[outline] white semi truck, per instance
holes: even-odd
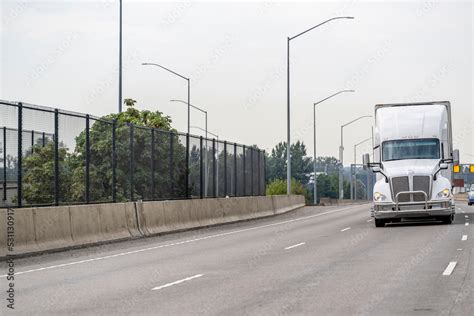
[[[393,104],[379,104],[375,106],[375,127],[374,134],[373,163],[369,159],[369,153],[363,156],[364,166],[372,169],[377,175],[377,180],[373,189],[373,205],[371,212],[376,227],[384,227],[386,223],[395,222],[410,219],[433,218],[447,224],[451,224],[454,217],[455,210],[454,199],[452,194],[453,182],[453,165],[459,164],[459,151],[453,149],[453,144],[450,101],[433,102]]]

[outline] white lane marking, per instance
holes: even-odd
[[[461,240],[464,241],[466,241],[468,239],[468,235],[463,235]]]
[[[370,222],[374,220],[372,219],[370,219],[365,222]]]
[[[163,248],[185,244],[209,239],[216,238],[239,233],[265,228],[281,225],[313,218],[334,213],[350,210],[355,208],[359,208],[365,205],[356,205],[344,208],[337,209],[316,214],[298,218],[274,223],[254,227],[238,230],[192,239],[182,241],[173,243],[150,247],[122,253],[77,261],[34,269],[15,272],[15,275],[19,275],[29,273],[58,268],[74,265],[92,262],[119,257],[127,255],[139,253]],[[7,275],[0,275],[0,278],[7,277]]]
[[[466,221],[465,226],[469,226],[469,223],[467,222]]]
[[[453,261],[455,262],[450,262],[444,271],[442,275],[445,276],[450,276],[452,273],[457,264],[457,262]]]
[[[465,218],[468,218],[468,215],[465,215]]]
[[[169,287],[175,285],[198,278],[203,276],[203,274],[197,274],[199,275],[194,275],[194,276],[183,279],[163,285],[153,288],[151,289],[154,290],[158,290]]]
[[[457,251],[462,251],[462,248],[458,248]]]
[[[294,245],[284,248],[286,250],[287,250],[301,246],[305,244],[305,242],[304,242]]]
[[[340,231],[343,232],[351,229],[351,227],[347,227],[343,229]]]

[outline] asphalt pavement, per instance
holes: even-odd
[[[474,233],[473,229],[474,207],[458,202],[455,222],[451,225],[430,222],[402,223],[376,229],[369,215],[370,204],[350,206],[306,207],[284,215],[191,231],[37,256],[15,260],[15,314],[74,314],[97,315],[149,314],[174,315],[269,315],[282,314],[335,315],[472,315],[474,311]],[[0,279],[3,298],[0,314],[7,314],[6,299],[7,280],[3,275]]]

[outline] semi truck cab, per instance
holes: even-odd
[[[373,189],[373,205],[371,209],[371,215],[374,219],[376,227],[383,227],[386,223],[412,219],[434,218],[448,224],[452,223],[455,211],[454,199],[452,193],[453,181],[452,164],[459,164],[459,152],[452,149],[452,133],[450,103],[446,101],[438,102],[391,104],[380,104],[375,106],[375,123],[373,156],[375,160],[371,163],[369,153],[363,156],[364,166],[373,170],[377,175],[377,180]]]

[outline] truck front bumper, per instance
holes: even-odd
[[[455,209],[452,204],[452,200],[441,200],[439,201],[418,202],[394,203],[377,203],[373,206],[371,215],[377,219],[406,218],[414,218],[435,217],[448,216],[455,213]]]

